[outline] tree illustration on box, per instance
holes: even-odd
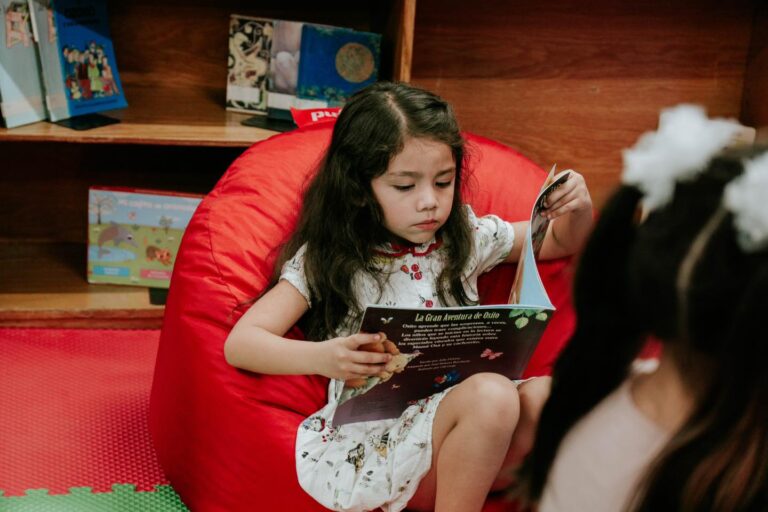
[[[109,195],[93,194],[92,199],[89,205],[89,212],[95,214],[97,217],[97,225],[102,225],[102,214],[108,214],[113,213],[116,205],[115,198],[113,195]]]
[[[159,224],[164,230],[166,234],[168,233],[169,229],[173,223],[173,219],[170,217],[164,215],[162,216],[161,216],[159,220]]]

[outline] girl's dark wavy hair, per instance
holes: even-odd
[[[764,510],[768,503],[768,345],[765,322],[768,305],[768,252],[746,253],[739,248],[731,214],[720,211],[724,186],[743,171],[743,160],[765,150],[724,154],[713,159],[699,179],[678,184],[670,204],[650,214],[642,224],[635,221],[641,193],[628,185],[619,189],[605,207],[581,258],[574,285],[574,301],[577,318],[576,331],[554,366],[552,394],[543,411],[534,446],[520,470],[521,493],[533,502],[539,499],[562,439],[574,424],[627,378],[630,366],[650,334],[661,340],[667,350],[673,350],[692,389],[698,390],[693,412],[651,466],[629,509],[639,511],[680,510],[700,511],[731,510]],[[709,221],[713,229],[693,268],[690,280],[683,293],[686,312],[681,312],[676,283],[681,266],[692,245]]]
[[[448,263],[438,278],[437,287],[440,300],[446,303],[471,304],[462,282],[462,275],[471,251],[471,230],[462,202],[461,194],[465,157],[465,145],[452,109],[448,103],[433,93],[402,83],[378,82],[356,93],[343,108],[336,122],[328,149],[317,171],[304,194],[303,205],[296,230],[283,249],[276,271],[305,244],[304,269],[310,290],[312,306],[300,323],[308,339],[321,340],[331,336],[345,320],[348,314],[359,317],[362,305],[356,303],[352,279],[359,272],[369,272],[382,286],[384,281],[374,261],[374,248],[389,240],[390,235],[383,226],[383,213],[372,192],[371,181],[386,172],[391,159],[402,151],[408,137],[425,138],[444,143],[450,147],[456,166],[453,206],[447,221],[441,230]]]

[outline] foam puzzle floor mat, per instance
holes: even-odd
[[[188,510],[163,474],[152,446],[148,428],[149,397],[159,338],[157,330],[105,330],[0,328],[0,512],[175,512]],[[497,498],[486,503],[483,512],[512,512],[518,509],[505,500]]]
[[[157,330],[109,330],[0,328],[0,412],[0,512],[42,511],[180,511],[187,510],[165,477],[158,463],[150,440],[147,417],[152,376],[159,336]]]
[[[152,512],[163,512],[186,511],[187,509],[170,486],[158,486],[152,491],[136,492],[134,486],[128,485],[114,484],[111,492],[99,493],[93,493],[91,487],[71,488],[67,494],[50,495],[45,489],[29,490],[22,496],[0,497],[0,509],[4,512],[137,512],[143,511]]]

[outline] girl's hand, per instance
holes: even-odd
[[[592,213],[592,201],[585,181],[582,175],[572,170],[566,170],[555,176],[555,179],[559,178],[562,174],[567,173],[571,174],[566,181],[550,194],[543,204],[547,208],[542,213],[543,216],[551,220],[568,213],[588,213],[591,217]]]
[[[387,353],[381,353],[358,350],[360,346],[368,343],[381,342],[387,338],[381,333],[374,334],[358,333],[347,337],[340,337],[321,342],[320,357],[318,363],[318,374],[334,379],[343,380],[362,378],[376,375],[383,371],[385,364],[391,360],[392,355]]]

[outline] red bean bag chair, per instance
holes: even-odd
[[[317,376],[268,376],[241,371],[228,365],[222,353],[226,336],[244,310],[243,304],[261,293],[270,280],[277,249],[294,227],[301,199],[301,191],[329,141],[331,127],[327,124],[294,130],[255,144],[234,162],[210,194],[201,203],[188,226],[176,262],[167,303],[151,397],[150,416],[151,433],[162,466],[176,491],[193,511],[325,511],[299,487],[294,468],[294,437],[301,420],[326,403],[327,379]],[[467,199],[479,216],[491,212],[513,221],[528,218],[536,195],[546,173],[515,151],[491,140],[467,134],[471,149]],[[527,375],[548,374],[554,359],[573,329],[574,319],[570,304],[570,268],[567,260],[540,263],[540,274],[557,310],[527,369]],[[505,303],[514,275],[514,266],[502,265],[482,277],[480,288],[482,303]],[[486,511],[504,509],[498,502],[486,505]],[[301,337],[296,328],[288,336]]]

